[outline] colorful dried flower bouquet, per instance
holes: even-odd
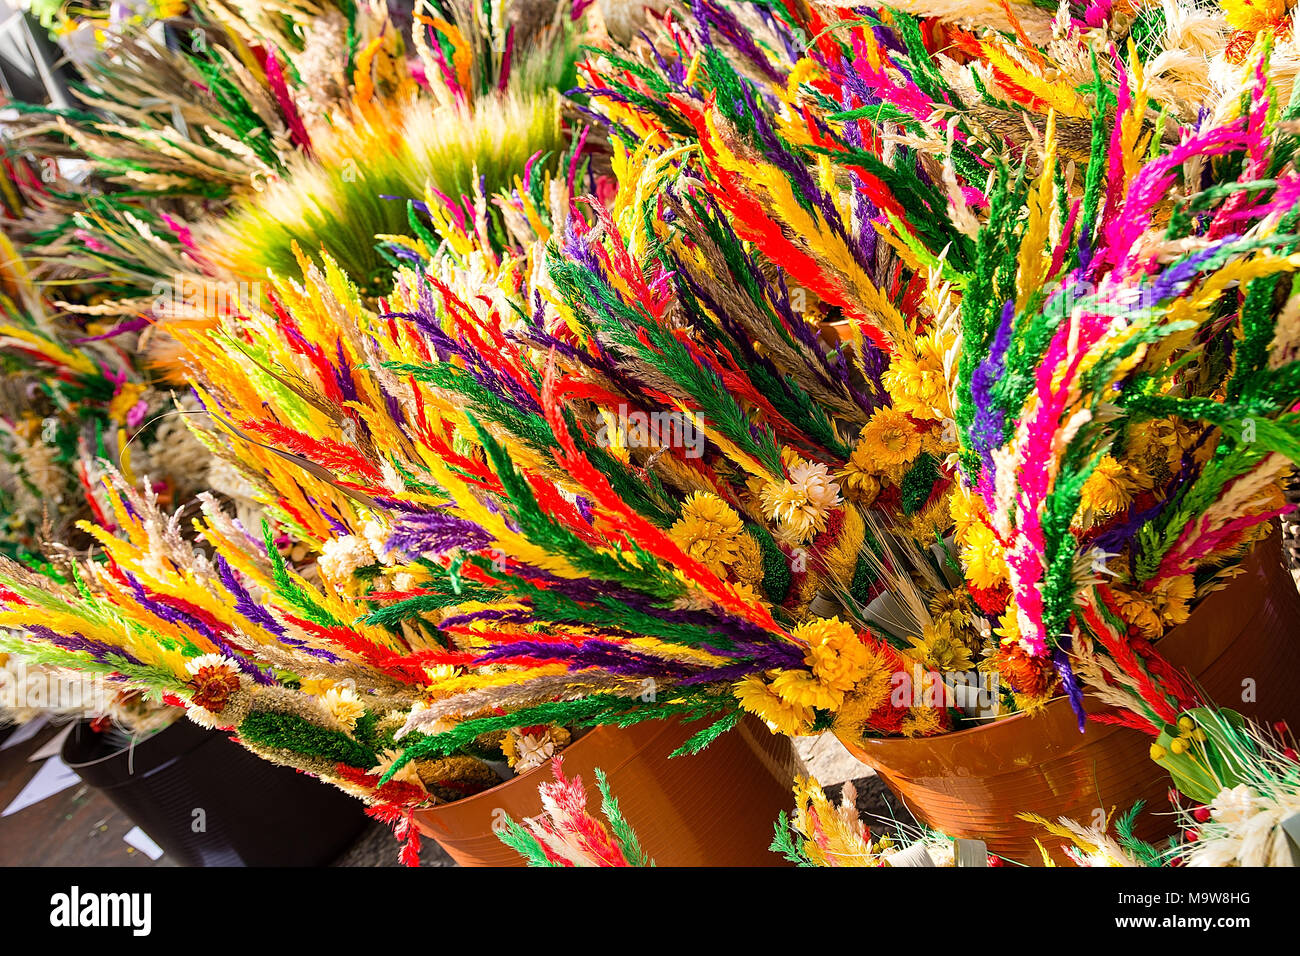
[[[582,727],[665,718],[709,721],[681,750],[698,751],[752,712],[783,734],[930,736],[1067,697],[1083,725],[1085,689],[1128,711],[1115,719],[1160,732],[1201,701],[1160,655],[1158,643],[1266,537],[1300,446],[1297,296],[1294,40],[1273,23],[1194,34],[1214,73],[1159,55],[1194,43],[1174,4],[1051,17],[1027,5],[986,26],[955,23],[953,10],[836,12],[793,2],[704,3],[667,15],[636,41],[589,50],[574,104],[601,132],[572,129],[559,163],[530,163],[512,183],[459,200],[428,190],[405,240],[385,237],[401,261],[384,296],[314,247],[295,251],[299,276],[269,276],[265,301],[170,330],[206,421],[194,424],[206,446],[242,474],[266,518],[258,530],[206,497],[192,535],[126,482],[109,480],[113,528],[94,528],[104,559],[68,566],[58,585],[6,564],[1,622],[71,663],[168,695],[265,756],[322,775],[396,815],[491,784],[493,747],[535,763]]]

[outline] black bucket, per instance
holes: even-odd
[[[318,866],[334,861],[356,838],[367,821],[360,801],[310,776],[257,757],[218,731],[205,729],[186,719],[182,719],[128,748],[116,749],[102,734],[94,732],[86,720],[79,721],[63,744],[62,759],[84,782],[100,791],[178,863],[191,866]]]

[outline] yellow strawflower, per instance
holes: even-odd
[[[974,616],[968,592],[964,588],[939,592],[929,601],[929,608],[935,628],[947,628],[953,636],[970,646],[974,643],[976,636],[973,630]]]
[[[971,670],[973,666],[969,648],[947,627],[932,624],[926,626],[921,635],[909,638],[910,648],[904,651],[906,655],[920,662],[926,669],[946,672]]]
[[[981,498],[958,486],[949,497],[948,506],[953,520],[955,533],[959,540],[963,540],[973,524],[984,524],[988,514]]]
[[[758,675],[752,675],[734,685],[734,692],[742,708],[764,720],[774,732],[794,736],[803,735],[810,730],[814,715],[810,707],[787,703]]]
[[[859,445],[854,451],[847,464],[835,474],[847,499],[863,507],[870,507],[875,501],[882,488],[879,478],[874,474],[868,457]]]
[[[964,536],[959,537],[961,544],[960,557],[967,574],[968,581],[975,587],[982,590],[995,588],[1010,579],[1003,549],[992,530],[982,523],[974,523],[969,526]]]
[[[1190,615],[1190,602],[1195,598],[1195,584],[1191,574],[1161,580],[1151,591],[1128,590],[1118,586],[1113,592],[1121,616],[1147,639],[1155,639],[1163,635],[1166,628],[1185,622]]]
[[[860,432],[851,460],[857,468],[898,481],[906,468],[922,451],[922,436],[917,427],[907,415],[895,408],[885,407],[876,411]]]
[[[993,628],[993,633],[998,639],[1000,644],[1013,644],[1018,642],[1020,637],[1018,613],[1014,607],[1010,607],[999,618],[999,625]]]
[[[952,335],[943,336],[936,331],[909,341],[896,342],[898,353],[882,377],[882,384],[891,397],[894,410],[920,420],[940,420],[952,416],[943,355],[952,344]]]
[[[842,692],[851,690],[857,682],[865,676],[873,660],[873,653],[860,639],[854,627],[834,617],[830,619],[818,618],[798,626],[792,632],[795,639],[807,644],[809,649],[805,659],[821,682],[832,689]]]
[[[1081,488],[1081,506],[1084,510],[1107,516],[1116,514],[1130,507],[1139,484],[1135,476],[1136,469],[1130,464],[1122,463],[1110,455],[1105,455]]]
[[[743,522],[737,513],[717,496],[706,492],[695,492],[686,499],[681,515],[669,530],[669,535],[692,556],[718,575],[724,574],[727,567],[737,561],[744,536]]]
[[[842,690],[833,689],[825,684],[815,676],[805,671],[795,670],[787,670],[780,673],[772,682],[771,687],[787,704],[824,710],[833,710],[839,707],[843,700],[844,694]]]

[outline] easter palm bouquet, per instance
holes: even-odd
[[[404,705],[390,674],[338,672],[346,658],[315,647],[313,653],[294,651],[314,666],[297,668],[297,673],[275,673],[289,659],[271,652],[272,666],[264,657],[249,658],[247,647],[276,640],[286,629],[267,614],[272,631],[259,634],[260,617],[246,628],[252,633],[227,642],[231,626],[205,617],[204,608],[219,600],[248,605],[251,600],[231,565],[223,564],[214,572],[212,547],[201,526],[188,526],[196,506],[219,515],[228,527],[256,526],[262,518],[262,506],[252,499],[268,482],[268,475],[217,442],[203,429],[216,427],[199,406],[178,408],[173,415],[152,416],[147,408],[124,405],[113,389],[102,397],[97,390],[109,376],[99,351],[124,364],[134,395],[153,394],[146,384],[135,385],[136,374],[119,346],[148,323],[131,317],[105,330],[93,328],[70,349],[62,328],[55,329],[35,291],[25,286],[27,296],[14,308],[15,325],[5,330],[15,358],[43,369],[67,370],[47,378],[47,385],[67,382],[58,394],[64,409],[84,428],[92,423],[84,408],[94,409],[103,418],[92,429],[90,446],[80,443],[77,475],[92,512],[74,529],[75,513],[60,516],[60,526],[41,543],[46,555],[32,557],[38,542],[24,539],[22,555],[40,568],[40,575],[13,567],[15,590],[5,592],[23,621],[41,622],[37,590],[56,595],[50,607],[75,605],[90,616],[78,623],[64,621],[53,629],[40,625],[30,629],[16,622],[7,646],[33,667],[71,668],[102,677],[127,690],[144,690],[155,703],[192,704],[192,715],[202,723],[225,727],[241,726],[250,743],[259,739],[266,745],[258,750],[275,759],[318,773],[376,802],[405,810],[421,803],[459,797],[500,781],[497,763],[523,769],[544,760],[568,739],[563,728],[532,727],[484,741],[472,757],[463,753],[426,774],[427,786],[409,772],[407,787],[388,787],[380,798],[367,785],[370,771],[383,764],[383,748],[339,751],[337,743],[301,742],[301,723],[316,720],[322,733],[351,733],[362,711],[353,688],[360,684],[375,709],[370,721],[413,707],[422,699],[422,692],[408,692]],[[179,188],[181,200],[197,201],[214,179],[200,168],[187,183],[149,179],[139,181],[144,188],[126,197],[120,192],[92,199],[73,216],[79,231],[70,238],[104,260],[88,264],[83,272],[106,266],[91,286],[89,303],[59,303],[82,314],[131,315],[139,312],[140,299],[116,298],[120,289],[141,288],[157,276],[202,280],[223,273],[199,248],[187,225],[166,201]],[[463,145],[471,152],[480,146],[494,150],[501,135],[512,142],[508,123],[533,114],[510,106],[517,87],[552,99],[547,142],[559,146],[560,129],[553,96],[546,88],[563,75],[563,57],[551,61],[531,53],[532,34],[516,39],[513,25],[501,22],[503,15],[489,25],[502,33],[504,63],[498,54],[488,88],[477,90],[480,63],[467,53],[477,38],[442,19],[427,17],[431,42],[447,46],[427,55],[454,61],[462,85],[455,85],[455,75],[438,78],[437,89],[445,93],[453,87],[462,107],[474,106],[476,96],[494,98],[480,109],[484,115],[495,108],[496,126],[484,125],[477,141],[471,136]],[[275,86],[274,20],[270,25],[238,20],[240,26],[225,37],[228,47],[214,52],[199,43],[174,54],[139,39],[132,51],[104,63],[103,85],[122,102],[133,101],[124,90],[149,83],[161,63],[187,69],[219,62],[245,78],[264,74],[243,70],[236,61],[239,52],[249,52],[245,39],[260,37],[259,52],[267,57],[266,78]],[[360,37],[364,42],[355,76],[356,94],[344,87],[345,101],[338,107],[379,135],[397,101],[406,102],[409,115],[416,118],[418,107],[432,99],[427,87],[420,94],[403,60],[393,57],[392,31],[381,30],[376,38]],[[293,469],[285,467],[285,459],[266,452],[280,467],[269,478],[285,480],[284,493],[273,496],[267,506],[276,529],[274,558],[294,568],[308,563],[307,573],[317,578],[331,567],[330,557],[347,569],[346,543],[337,541],[337,529],[291,518],[281,524],[282,516],[315,512],[316,506],[294,482]],[[51,120],[86,155],[109,154],[110,160],[97,172],[109,180],[114,169],[136,178],[151,149],[161,157],[175,157],[174,138],[186,136],[189,128],[173,112],[171,124],[160,118],[160,135],[132,135],[121,127],[106,128],[87,113],[85,129],[70,125],[68,117],[60,115]],[[146,433],[158,418],[180,421],[189,416],[197,434],[208,443],[190,477],[225,494],[207,495],[174,511],[169,488],[153,480],[140,487],[130,465],[143,466],[146,477],[159,478],[158,467],[185,464],[168,453],[153,462],[146,453]],[[239,674],[258,674],[261,679],[251,681],[259,699],[275,690],[282,710],[285,698],[307,718],[271,717],[278,729],[260,735],[253,727],[260,718],[240,719],[239,704],[226,706],[227,699],[239,688]],[[426,190],[427,179],[418,168],[402,166],[410,156],[393,165],[407,175],[400,192],[439,198],[462,223],[461,190],[480,191],[485,183],[467,173],[478,166],[472,155],[466,162],[466,183],[443,182],[455,198]],[[153,318],[169,318],[173,332],[185,327],[184,318],[202,330],[231,309],[204,309],[205,295],[198,296],[198,305],[181,316],[174,308],[160,310],[150,302]],[[494,220],[478,226],[475,235],[487,237],[490,224],[501,242],[509,242],[509,227],[530,228],[525,220],[514,221],[525,206],[517,200]],[[271,564],[264,539],[252,539],[236,534],[234,547],[252,547],[254,555],[291,592],[299,596],[284,565]],[[237,112],[241,100],[246,107],[255,87],[232,88],[209,77],[202,90],[217,90],[220,108]],[[113,555],[80,565],[66,545],[79,542],[84,534],[101,540]],[[290,152],[309,153],[312,149],[307,123],[294,123],[276,161],[283,168]],[[529,199],[537,190],[530,169],[547,166],[547,157],[522,153],[513,165],[524,177],[519,187]],[[144,152],[131,158],[110,159],[117,154],[93,139],[98,135],[141,143]],[[239,137],[217,135],[214,141],[247,161],[245,142],[258,143],[259,130]],[[414,217],[404,194],[386,199],[375,194],[368,200],[400,211],[403,226]],[[401,636],[399,631],[393,651],[417,653],[426,645],[419,635]],[[425,140],[441,150],[439,164],[455,166],[461,155],[432,136]],[[28,467],[15,483],[16,493],[33,497],[44,489],[32,489]],[[123,631],[116,630],[120,609],[142,601],[131,609],[136,625]],[[119,587],[134,559],[143,562],[127,596]],[[309,550],[327,540],[336,548],[323,556],[319,570]],[[415,256],[408,246],[424,249],[420,241],[389,235],[387,239]],[[273,100],[290,117],[301,104],[281,95]],[[371,646],[363,636],[356,639],[385,660],[392,650],[378,650],[392,635]],[[388,131],[383,141],[361,145],[387,149],[402,139]],[[301,674],[316,673],[314,663],[324,660],[331,675],[304,679]],[[326,12],[310,22],[317,31],[328,27],[332,17]],[[235,18],[228,9],[216,7],[217,19],[228,24]],[[318,130],[317,148],[324,152],[331,133]],[[351,625],[353,605],[349,602],[337,620]],[[388,83],[395,65],[401,67],[403,80],[396,85]],[[241,297],[234,311],[254,307],[253,297]],[[557,16],[554,32],[567,36],[568,24]],[[297,80],[306,83],[306,62],[297,62]],[[380,815],[402,826],[402,817],[381,809]],[[164,84],[187,96],[192,85]],[[440,130],[453,133],[459,131],[454,122],[443,122]],[[30,419],[35,410],[18,406],[16,413]],[[587,168],[574,157],[570,175]],[[355,131],[356,125],[336,117],[335,124]],[[377,240],[372,229],[364,238],[367,248]],[[337,483],[326,480],[326,493],[337,493]],[[36,124],[26,131],[33,137],[43,132]],[[215,656],[206,662],[193,663],[206,652]],[[330,643],[327,634],[317,633],[316,642]],[[179,433],[193,443],[189,430],[182,425]],[[274,300],[277,307],[290,296],[284,292]],[[430,238],[437,224],[418,233]],[[285,647],[303,647],[290,636]],[[97,241],[94,234],[113,238],[111,243]],[[232,553],[236,568],[248,565]],[[55,469],[44,469],[53,472],[52,480],[66,477]],[[68,394],[76,394],[79,405],[65,400]],[[311,612],[318,624],[323,624],[322,613]],[[12,264],[22,268],[13,249]],[[347,298],[348,306],[358,307],[354,297]],[[321,281],[322,274],[314,271],[312,281]],[[44,507],[61,501],[56,494]],[[498,87],[506,100],[494,99]],[[456,116],[454,104],[448,104],[449,115]],[[175,306],[174,297],[168,296],[167,306]],[[192,185],[197,193],[183,195]],[[484,44],[487,53],[498,48]],[[342,284],[335,270],[331,278]],[[503,168],[513,161],[500,159]],[[25,430],[18,438],[31,439]],[[135,458],[128,456],[134,444]]]
[[[499,4],[483,10],[468,4],[421,4],[408,37],[391,22],[385,5],[292,3],[273,16],[253,4],[225,4],[212,0],[167,21],[170,39],[165,45],[143,28],[125,27],[85,64],[78,110],[25,106],[13,133],[14,147],[49,164],[58,159],[80,160],[91,179],[74,184],[56,176],[43,191],[43,214],[23,223],[42,275],[64,281],[93,277],[95,298],[61,305],[93,314],[149,315],[166,322],[198,322],[255,298],[267,271],[292,272],[294,242],[316,252],[323,247],[371,292],[382,291],[392,261],[376,248],[384,236],[415,236],[411,203],[424,197],[426,184],[456,202],[479,186],[489,194],[512,184],[511,177],[537,151],[552,160],[562,146],[558,90],[568,86],[581,25],[564,4]]]
[[[408,859],[419,842],[409,811],[493,787],[512,766],[517,773],[543,762],[571,738],[564,726],[533,722],[490,733],[440,759],[415,762],[392,781],[379,782],[396,755],[395,735],[410,715],[438,697],[440,682],[455,681],[453,641],[438,625],[438,608],[463,604],[454,587],[418,613],[393,605],[412,590],[422,566],[386,547],[404,517],[421,515],[441,500],[424,469],[423,458],[451,454],[449,440],[427,428],[424,391],[385,370],[384,363],[430,357],[425,339],[374,313],[332,262],[317,267],[303,260],[304,282],[275,285],[272,312],[253,310],[228,327],[180,329],[202,414],[189,419],[197,436],[245,487],[254,507],[238,513],[211,492],[200,495],[195,507],[165,508],[150,485],[141,490],[111,469],[99,492],[105,503],[101,520],[79,525],[101,549],[89,562],[66,554],[39,574],[9,563],[4,571],[6,648],[40,665],[76,669],[187,709],[200,724],[236,731],[243,745],[274,761],[313,773],[360,796],[408,839]],[[516,294],[524,253],[498,256],[472,225],[461,237],[462,262],[445,262],[449,275],[497,256],[498,265],[475,272],[484,290],[499,282],[502,301]],[[534,206],[533,195],[565,195],[563,182],[535,186],[527,170],[517,192],[496,199],[543,231],[554,210]]]
[[[492,785],[495,756],[543,758],[584,727],[662,719],[705,722],[679,752],[698,751],[753,712],[781,733],[927,737],[1067,697],[1083,722],[1085,690],[1123,709],[1113,719],[1172,735],[1198,694],[1160,655],[1158,640],[1225,581],[1285,507],[1280,488],[1297,456],[1295,121],[1290,39],[1270,25],[1221,29],[1170,3],[1102,16],[1005,7],[992,27],[945,9],[859,11],[850,17],[801,5],[705,3],[629,44],[589,50],[578,106],[604,129],[615,190],[602,193],[578,134],[549,162],[529,160],[511,181],[472,183],[465,201],[433,187],[405,207],[410,234],[384,238],[392,282],[300,244],[289,270],[278,257],[265,300],[176,331],[178,360],[208,417],[197,428],[208,449],[246,480],[266,519],[254,528],[208,497],[191,534],[151,496],[110,477],[106,490],[115,529],[89,527],[104,556],[67,564],[54,584],[6,564],[4,626],[27,631],[26,647],[183,703],[198,721],[233,730],[254,751],[341,784],[408,831],[410,810]],[[997,678],[991,700],[953,700],[948,677],[970,671]]]
[[[615,120],[644,141],[686,150],[697,135],[720,201],[763,249],[781,249],[782,264],[847,318],[850,335],[888,340],[893,380],[925,373],[937,385],[921,405],[957,430],[959,485],[949,508],[969,592],[1000,639],[993,657],[1005,682],[1030,699],[1065,690],[1078,703],[1065,651],[1047,649],[1094,576],[1110,582],[1101,592],[1138,648],[1181,621],[1284,506],[1278,488],[1294,453],[1285,290],[1293,267],[1289,205],[1291,49],[1284,30],[1258,23],[1235,34],[1232,47],[1204,48],[1219,76],[1217,106],[1201,120],[1164,91],[1185,81],[1176,47],[1189,48],[1186,18],[1168,7],[1147,7],[1119,25],[1133,41],[1129,57],[1089,57],[1087,44],[1106,37],[1079,24],[1060,23],[1037,51],[1019,26],[1020,52],[991,30],[976,34],[890,11],[835,26],[810,15],[803,35],[816,34],[785,87],[807,91],[764,129],[764,103],[780,102],[779,71],[764,96],[749,95],[710,45],[735,47],[727,60],[772,77],[775,45],[725,11],[709,11],[696,50],[673,34],[680,56],[661,79],[623,59],[596,82]],[[960,328],[944,344],[941,324],[923,349],[895,343],[896,313],[849,258],[811,170],[797,179],[800,140],[821,169],[821,183],[842,182],[846,166],[871,204],[840,218],[875,227],[857,246],[882,238],[898,254],[896,287],[925,290],[904,307],[939,319],[958,312]],[[1057,597],[1038,571],[1025,578],[1013,564],[1022,558],[1060,575],[1058,612],[1035,638],[1022,635]],[[1107,313],[1099,351],[1087,356],[1076,331],[1094,309]],[[1026,470],[1066,495],[1054,516],[1041,487],[1024,498]],[[1224,300],[1243,281],[1255,296],[1250,311],[1234,312]],[[1238,354],[1233,315],[1257,331],[1254,349]],[[1039,428],[1052,401],[1062,414],[1055,434]],[[1069,394],[1071,364],[1088,378],[1082,396]],[[1026,150],[1044,162],[1036,181],[1023,168]],[[1212,181],[1203,191],[1179,186],[1198,172]],[[1241,354],[1254,370],[1224,375]],[[856,145],[875,136],[883,143],[876,156]],[[962,55],[928,52],[947,38]],[[1209,218],[1176,214],[1179,200]],[[1219,343],[1204,327],[1214,307]],[[1247,23],[1241,10],[1228,8],[1228,22]],[[1237,180],[1213,186],[1216,168]],[[845,296],[844,277],[856,278],[855,296]],[[1176,116],[1195,121],[1175,136]],[[1150,109],[1157,88],[1165,109]],[[1035,317],[1022,315],[1032,297]]]
[[[295,244],[314,254],[322,248],[371,296],[385,292],[397,261],[383,243],[418,239],[430,232],[423,214],[426,199],[455,206],[511,188],[518,173],[531,161],[549,167],[565,149],[567,138],[561,93],[573,84],[573,67],[582,26],[577,9],[565,3],[488,4],[422,2],[416,7],[408,51],[392,28],[359,52],[350,114],[314,135],[312,147],[295,156],[263,191],[245,193],[226,219],[203,230],[199,240],[220,267],[241,278],[256,279],[270,271],[287,276],[296,270]],[[393,87],[387,95],[369,77],[373,71]],[[501,228],[492,208],[486,227]]]

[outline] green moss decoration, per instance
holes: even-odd
[[[920,510],[931,497],[935,485],[939,478],[939,471],[934,457],[928,453],[922,453],[903,479],[901,485],[901,505],[905,514],[911,516]]]
[[[870,561],[864,556],[859,556],[854,572],[850,588],[850,594],[857,603],[864,606],[870,603],[872,597],[871,590],[878,578],[876,573]]]
[[[770,534],[764,529],[748,524],[747,529],[759,543],[762,550],[763,574],[762,587],[766,596],[773,604],[780,605],[786,600],[792,581],[789,561]]]
[[[321,758],[369,771],[378,763],[375,752],[342,732],[320,727],[295,714],[260,711],[250,713],[238,727],[239,736],[250,743],[266,747],[287,749],[304,755]]]

